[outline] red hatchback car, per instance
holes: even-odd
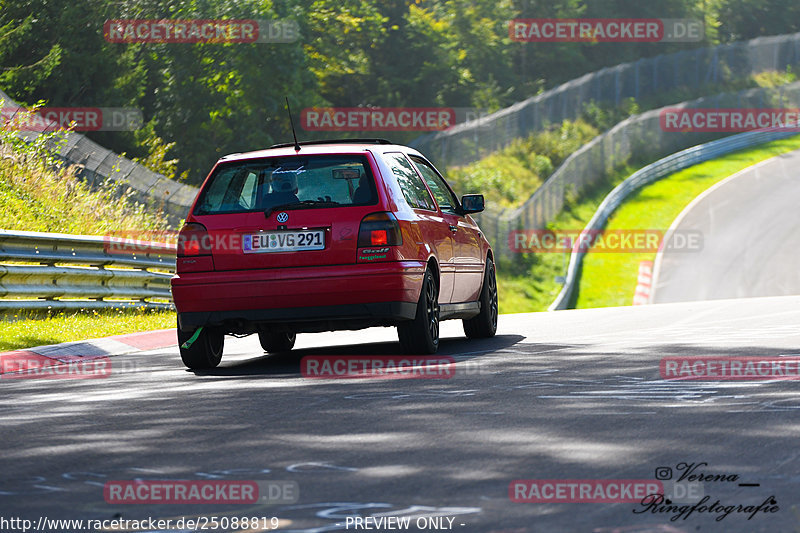
[[[176,275],[172,280],[172,293],[178,313],[178,335],[182,360],[191,369],[213,369],[221,360],[225,334],[258,334],[265,352],[283,352],[292,349],[297,333],[396,326],[400,342],[408,354],[433,354],[439,347],[439,320],[462,319],[467,337],[492,337],[496,331],[498,310],[493,251],[470,214],[484,210],[483,195],[465,195],[459,200],[436,168],[414,149],[380,140],[351,140],[278,145],[266,150],[226,156],[219,160],[205,181],[179,235]]]

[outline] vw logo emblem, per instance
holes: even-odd
[[[277,220],[279,223],[283,223],[287,222],[289,217],[287,213],[286,212],[282,212],[277,215]]]

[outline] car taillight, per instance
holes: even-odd
[[[211,255],[211,240],[206,228],[202,225],[197,223],[187,223],[181,229],[178,236],[177,253],[177,257],[193,257],[207,255]]]
[[[379,245],[384,245],[388,243],[388,236],[386,230],[370,230],[370,244],[374,246]]]
[[[358,246],[360,248],[376,246],[398,246],[402,244],[402,234],[397,220],[393,214],[388,212],[379,212],[368,215],[362,219],[359,229]]]

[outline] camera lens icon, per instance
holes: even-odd
[[[655,479],[663,481],[672,479],[673,473],[671,467],[658,467],[655,471]]]

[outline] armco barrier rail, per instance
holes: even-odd
[[[16,310],[130,308],[168,309],[172,307],[169,282],[175,267],[175,247],[169,245],[149,244],[146,250],[125,250],[124,246],[115,246],[108,237],[0,230],[0,274],[0,311]]]
[[[796,131],[776,130],[764,130],[743,133],[689,148],[666,157],[637,171],[614,189],[607,195],[584,230],[586,232],[603,229],[609,217],[624,201],[630,194],[644,186],[685,168],[738,150],[798,134]],[[579,272],[586,252],[581,250],[581,243],[577,241],[571,255],[564,286],[556,299],[548,310],[562,310],[567,308],[575,288],[579,280]]]

